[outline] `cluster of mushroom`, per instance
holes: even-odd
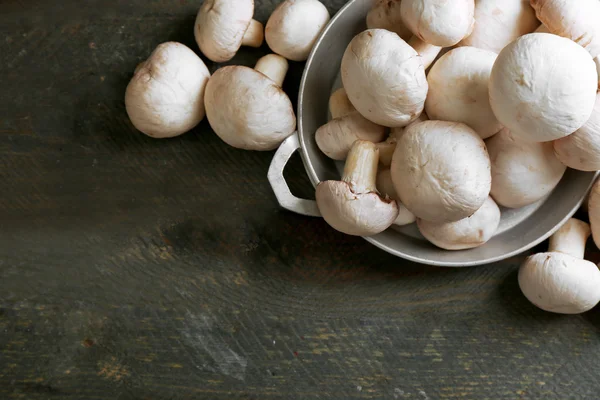
[[[291,101],[281,87],[288,69],[288,60],[297,61],[306,60],[318,36],[329,21],[330,15],[325,6],[317,0],[285,0],[273,11],[265,27],[261,22],[254,20],[254,0],[205,0],[197,15],[194,29],[195,39],[200,50],[207,58],[216,63],[227,62],[235,56],[241,46],[260,47],[264,40],[274,53],[262,57],[253,69],[240,65],[227,66],[217,70],[212,76],[202,59],[193,51],[181,43],[167,42],[159,45],[147,59],[138,66],[126,90],[125,103],[130,120],[138,130],[153,138],[169,138],[183,134],[199,124],[206,115],[211,127],[222,140],[233,147],[251,150],[273,150],[296,129],[296,118]]]
[[[346,161],[342,182],[322,182],[317,186],[316,197],[321,213],[332,227],[347,234],[366,236],[378,234],[393,225],[416,223],[423,236],[436,246],[450,251],[478,247],[493,237],[499,226],[502,208],[520,208],[543,200],[558,184],[568,167],[588,171],[600,169],[600,104],[597,100],[598,74],[594,60],[600,53],[599,1],[585,0],[575,3],[563,0],[379,0],[366,17],[367,29],[355,36],[348,45],[341,62],[342,88],[334,92],[330,99],[331,120],[316,131],[315,140],[322,153],[335,160]]]

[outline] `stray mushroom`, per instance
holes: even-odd
[[[333,93],[330,97],[329,102],[329,108],[332,118],[333,119],[343,117],[356,110],[348,98],[348,97],[344,88],[340,88]]]
[[[439,223],[431,222],[420,219],[417,222],[421,234],[430,242],[436,246],[448,250],[463,250],[478,247],[484,244],[491,239],[498,229],[501,215],[500,209],[491,197],[488,197],[484,203],[473,215],[455,222],[445,222]]]
[[[348,155],[341,181],[323,181],[318,184],[316,190],[316,199],[318,207],[325,221],[336,230],[349,235],[362,236],[370,236],[382,232],[391,226],[398,216],[398,209],[395,201],[388,198],[383,198],[377,193],[376,184],[376,179],[378,160],[378,151],[373,143],[366,141],[359,140],[354,143]]]
[[[205,0],[197,15],[194,32],[196,41],[203,54],[214,62],[225,62],[233,58],[241,46],[259,47],[263,44],[264,35],[262,23],[253,19],[254,9],[254,0]]]
[[[580,128],[590,116],[594,106],[598,82],[598,77],[595,64],[588,52],[572,41],[553,34],[533,33],[521,37],[504,48],[498,56],[491,73],[489,89],[491,107],[499,121],[512,132],[514,136],[525,140],[539,142],[555,140],[568,135]]]
[[[341,68],[342,80],[350,100],[355,107],[364,117],[377,124],[390,127],[399,127],[406,126],[420,115],[423,109],[428,87],[422,62],[416,51],[394,33],[381,29],[371,29],[363,32],[354,37],[348,46],[343,56]]]
[[[586,123],[579,129],[570,135],[561,139],[554,141],[554,150],[557,157],[562,163],[571,168],[584,171],[595,171],[600,170],[600,94],[596,94],[596,102],[592,114]]]
[[[288,68],[286,59],[277,55],[271,54],[260,59],[254,69],[242,66],[227,66],[216,71],[207,85],[205,99],[207,115],[210,125],[218,136],[228,144],[234,147],[251,150],[271,150],[279,146],[282,141],[294,132],[296,124],[296,120],[292,103],[281,87],[283,81]]]
[[[571,0],[531,0],[531,5],[535,11],[537,17],[547,28],[550,32],[574,41],[589,51],[592,57],[596,57],[600,55],[600,26],[598,22],[600,19],[600,2],[597,0],[578,0],[575,2]]]
[[[490,137],[502,129],[501,123],[496,119],[489,102],[489,92],[488,87],[491,71],[497,56],[494,52],[473,47],[460,47],[450,51],[440,58],[431,69],[428,75],[429,92],[425,105],[426,112],[431,119],[438,120],[463,122],[476,131],[483,140]]]
[[[540,309],[551,312],[565,314],[576,314],[585,312],[597,305],[600,300],[600,271],[594,263],[583,259],[586,242],[590,234],[590,228],[588,224],[582,221],[572,218],[551,237],[548,252],[536,254],[528,257],[520,268],[518,276],[518,280],[521,290],[528,300]]]
[[[377,0],[376,4],[373,7],[368,13],[366,19],[367,29],[385,29],[395,33],[407,42],[413,34],[403,23],[401,15],[401,0]]]
[[[489,195],[491,184],[490,161],[484,142],[476,132],[463,123],[440,121],[426,121],[409,126],[398,140],[391,166],[391,171],[393,182],[402,203],[419,218],[434,222],[448,222],[457,221],[473,214],[481,207]]]
[[[425,42],[420,39],[416,36],[412,36],[408,43],[421,57],[422,62],[425,69],[427,69],[433,62],[441,51],[443,47],[433,45]]]
[[[487,147],[491,161],[492,180],[491,195],[498,204],[510,208],[518,208],[534,203],[549,194],[556,186],[564,174],[566,168],[555,156],[551,142],[540,143],[536,142],[528,142],[515,137],[506,127],[486,142]]]
[[[597,247],[600,248],[600,180],[596,180],[592,187],[588,196],[588,214],[591,226],[592,233],[593,239]]]
[[[148,59],[140,64],[136,69],[133,77],[127,87],[125,97],[126,110],[131,121],[136,128],[147,135],[156,138],[166,138],[175,136],[185,133],[197,125],[205,117],[204,93],[211,74],[202,60],[190,49],[181,43],[168,42],[159,45],[152,53]]]
[[[470,46],[499,53],[504,47],[514,40],[523,35],[533,32],[540,24],[535,15],[534,11],[530,5],[528,0],[477,0],[475,3],[475,23],[473,32],[459,43],[459,46]]]
[[[265,39],[272,51],[292,61],[305,61],[308,57],[316,40],[329,21],[330,17],[328,10],[322,3],[317,0],[287,0],[278,5],[268,20],[265,31]]]
[[[403,128],[392,128],[388,137],[385,141],[376,143],[376,145],[379,150],[379,162],[384,166],[390,167],[391,163],[396,146],[397,140],[404,132],[407,127]],[[408,126],[416,123],[425,121],[429,119],[424,111],[415,121],[411,122]]]
[[[474,24],[474,0],[456,0],[452,1],[444,0],[402,0],[401,7],[401,14],[404,24],[417,36],[423,41],[437,46],[446,47],[455,45],[472,32]]]
[[[376,180],[376,187],[381,194],[390,198],[396,201],[398,209],[398,216],[394,222],[394,225],[401,226],[410,224],[416,221],[415,215],[403,206],[395,189],[392,181],[390,169],[388,168],[379,170]]]

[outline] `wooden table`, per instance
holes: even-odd
[[[197,51],[192,29],[199,1],[168,0],[5,0],[0,3],[0,183],[0,399],[456,399],[598,399],[600,387],[600,309],[578,316],[555,316],[532,307],[519,291],[515,270],[525,255],[498,264],[472,269],[435,269],[396,259],[361,240],[337,233],[320,220],[280,211],[265,175],[273,152],[245,152],[228,147],[214,135],[206,121],[191,132],[172,140],[153,140],[137,132],[128,121],[123,102],[124,90],[133,70],[161,41],[177,40]],[[299,158],[286,171],[295,193],[313,195]],[[294,62],[284,87],[294,101],[304,65]],[[269,49],[242,50],[232,62],[251,65]],[[259,0],[255,17],[265,23],[276,3]],[[326,2],[332,14],[342,6],[343,0]],[[219,66],[208,62],[211,72]]]

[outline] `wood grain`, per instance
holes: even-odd
[[[153,0],[64,1],[14,0],[0,2],[0,135],[0,399],[312,399],[596,399],[600,386],[598,375],[600,311],[595,310],[580,316],[555,316],[536,309],[519,293],[515,270],[526,255],[475,269],[439,269],[408,263],[380,251],[360,239],[336,233],[321,220],[297,216],[279,209],[265,177],[272,153],[246,152],[226,147],[204,122],[190,133],[171,140],[153,140],[135,131],[125,113],[122,94],[135,66],[161,41],[177,40],[196,50],[192,29],[198,2]],[[294,158],[286,173],[294,192],[309,197],[313,193],[299,158]],[[284,87],[295,104],[303,64],[293,62]],[[232,62],[251,66],[268,48],[242,50]],[[257,1],[256,17],[265,23],[276,2]],[[333,14],[344,2],[338,0],[325,2]],[[599,262],[599,253],[590,247],[589,258]],[[212,72],[220,66],[206,62]]]

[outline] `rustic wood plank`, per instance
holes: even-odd
[[[0,399],[434,399],[597,398],[600,314],[597,309],[580,316],[555,316],[536,309],[519,293],[515,270],[525,255],[493,265],[470,269],[440,269],[411,264],[379,251],[362,240],[335,233],[322,221],[280,211],[265,177],[272,153],[245,152],[229,148],[214,135],[206,122],[187,134],[171,140],[154,140],[137,133],[128,121],[123,104],[123,92],[134,67],[161,41],[178,40],[196,50],[192,30],[197,1],[67,1],[11,0],[0,3],[0,78],[0,173],[2,185],[0,205]],[[294,159],[287,172],[294,191],[306,197],[313,193],[298,157]],[[293,63],[284,87],[295,103],[303,64]],[[231,63],[252,64],[269,49],[243,50]],[[264,22],[277,2],[257,1],[257,18]],[[344,3],[337,0],[325,2],[333,13]],[[599,253],[590,245],[589,258],[600,262]],[[208,62],[212,72],[220,66]]]

